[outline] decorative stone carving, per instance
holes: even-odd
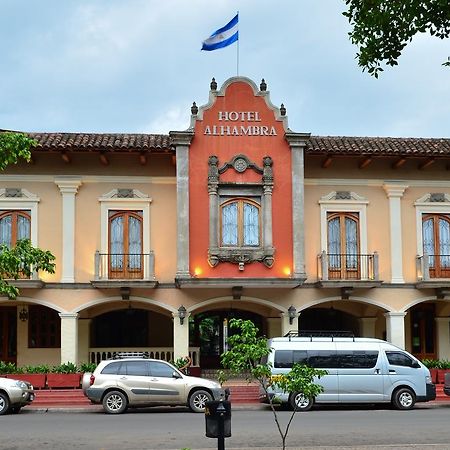
[[[5,197],[14,198],[22,197],[23,196],[22,189],[18,188],[6,188],[5,191]]]
[[[244,270],[244,265],[253,262],[261,262],[269,268],[273,266],[275,250],[272,245],[272,203],[271,198],[274,180],[273,169],[273,160],[268,156],[264,157],[262,168],[243,154],[238,154],[219,168],[219,160],[217,156],[211,155],[208,161],[208,191],[210,195],[209,205],[210,213],[210,244],[208,254],[208,261],[211,267],[215,267],[221,262],[230,262],[239,265],[239,270]],[[218,242],[219,230],[219,204],[218,200],[221,190],[229,189],[230,183],[220,183],[220,175],[231,169],[243,174],[246,170],[252,170],[262,176],[258,187],[253,184],[251,188],[255,196],[259,196],[261,204],[261,218],[262,224],[261,245],[257,247],[221,247]],[[237,196],[240,196],[239,185],[232,184]],[[246,185],[244,189],[250,189]]]
[[[446,202],[446,198],[444,193],[430,193],[430,196],[429,201],[432,202]]]
[[[338,200],[349,200],[353,197],[351,197],[351,193],[348,191],[336,191],[335,199]]]
[[[134,196],[134,194],[133,189],[129,189],[119,188],[121,189],[117,189],[117,198],[133,198]]]

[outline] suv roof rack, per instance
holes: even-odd
[[[333,342],[333,338],[339,337],[342,338],[342,337],[351,338],[355,341],[355,336],[353,332],[349,331],[341,330],[343,331],[335,330],[328,330],[330,331],[322,330],[306,330],[296,331],[290,330],[284,337],[289,337],[289,340],[294,337],[309,337],[311,341],[315,337],[330,337]]]
[[[112,357],[108,359],[114,359],[133,358],[142,358],[146,359],[150,358],[150,356],[149,352],[135,351],[137,352],[113,352]]]

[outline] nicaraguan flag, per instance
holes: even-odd
[[[238,13],[228,24],[214,32],[209,38],[204,41],[201,50],[210,51],[225,47],[230,45],[238,40]]]

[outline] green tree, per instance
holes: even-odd
[[[14,247],[9,248],[4,244],[0,244],[0,295],[4,295],[15,300],[19,293],[18,287],[11,285],[8,280],[16,280],[22,277],[30,277],[33,271],[37,271],[42,270],[50,273],[54,273],[55,265],[54,263],[55,257],[48,251],[33,247],[28,239],[17,241]],[[16,164],[21,158],[29,162],[31,158],[31,149],[37,145],[36,141],[21,133],[3,132],[0,135],[0,170],[4,170],[9,164]]]
[[[6,132],[0,132],[0,170],[4,170],[9,164],[16,164],[20,159],[24,159],[25,161],[29,162],[31,158],[31,149],[37,145],[37,142],[22,133]]]
[[[238,332],[230,336],[228,340],[229,350],[222,354],[221,361],[224,368],[229,370],[229,374],[234,375],[244,374],[248,382],[256,381],[267,396],[282,443],[283,450],[286,448],[286,441],[293,418],[298,409],[295,401],[293,410],[284,429],[280,421],[274,404],[276,400],[269,395],[269,389],[273,388],[277,390],[290,393],[295,399],[300,395],[308,399],[314,399],[323,389],[321,385],[314,383],[314,379],[325,375],[326,371],[311,368],[305,365],[295,364],[288,374],[272,376],[270,363],[265,362],[271,350],[267,345],[266,338],[258,336],[258,330],[251,320],[231,319],[229,323],[230,328]],[[220,375],[221,383],[226,380],[226,375],[224,371]]]
[[[382,64],[393,66],[398,65],[398,60],[403,50],[417,33],[428,33],[441,39],[449,37],[450,31],[450,2],[446,0],[344,0],[349,9],[344,13],[353,29],[349,34],[351,41],[359,47],[357,57],[359,66],[373,76],[378,78],[379,73],[383,71]],[[443,65],[449,65],[448,61]]]

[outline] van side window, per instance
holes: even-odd
[[[401,352],[394,352],[386,351],[386,355],[389,362],[389,364],[399,366],[412,367],[413,365],[413,361],[410,357],[405,354]]]
[[[308,365],[314,368],[337,368],[339,365],[339,361],[337,356],[337,352],[333,350],[320,350],[316,351],[312,350],[308,352]]]
[[[274,363],[274,367],[277,368],[291,368],[293,364],[293,351],[289,350],[277,350],[276,352],[275,350]]]
[[[338,352],[340,359],[340,368],[355,368],[359,369],[368,368],[372,368],[376,365],[378,358],[378,351],[340,351]]]

